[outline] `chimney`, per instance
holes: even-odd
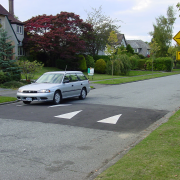
[[[13,15],[14,17],[14,0],[9,0],[9,13]]]

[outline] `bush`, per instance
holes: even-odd
[[[109,60],[110,62],[110,57],[106,55],[96,55],[94,56],[93,57],[93,58],[95,62],[100,59],[102,59],[107,63]]]
[[[119,55],[117,60],[121,62],[119,62],[120,68],[120,70],[122,75],[126,75],[129,74],[131,66],[130,60],[128,56],[125,54],[121,55]]]
[[[138,67],[138,63],[139,57],[136,55],[132,56],[130,58],[131,67],[131,70],[136,70]]]
[[[146,68],[146,63],[147,59],[140,59],[139,61],[138,59],[138,64],[137,69],[140,70],[145,70]]]
[[[42,70],[43,64],[40,63],[35,60],[36,61],[31,62],[27,60],[24,61],[23,59],[22,61],[18,61],[17,64],[22,70],[22,74],[24,74],[26,78],[26,80],[29,80],[33,78],[36,72],[38,72],[41,68]]]
[[[10,82],[6,82],[2,84],[2,87],[9,88],[18,88],[24,85],[22,82],[16,81],[8,81]]]
[[[100,59],[96,61],[95,66],[95,70],[96,72],[101,74],[105,74],[106,70],[106,62],[102,59]]]
[[[93,57],[89,55],[88,56],[87,54],[86,59],[87,68],[94,67],[95,63]]]
[[[78,55],[78,57],[79,61],[78,59],[79,69],[84,72],[85,71],[87,70],[86,60],[84,56],[82,55]]]
[[[172,58],[168,57],[158,57],[160,58],[156,58],[153,63],[153,70],[158,71],[172,71],[173,66],[173,62]],[[152,70],[152,59],[147,61],[146,62],[146,69],[148,70]]]
[[[1,70],[0,73],[0,84],[1,84],[10,80],[11,79],[10,76],[8,78],[7,74],[8,73],[6,73]]]
[[[117,55],[115,58],[115,60],[113,64],[113,75],[125,75],[129,73],[130,72],[131,64],[129,58],[126,54],[119,54],[121,55]],[[109,61],[107,64],[106,73],[108,74],[112,74],[112,61]]]

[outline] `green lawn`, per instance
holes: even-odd
[[[95,180],[141,180],[139,179],[146,180],[169,180],[180,179],[180,120],[180,109],[165,123],[158,128],[154,131],[147,137],[137,145],[133,148],[115,164],[98,176]]]
[[[18,99],[14,97],[10,97],[0,96],[0,103],[9,102],[17,100]]]

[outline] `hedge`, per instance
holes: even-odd
[[[153,65],[153,70],[158,71],[166,71],[171,72],[173,67],[173,62],[172,58],[168,57],[160,57],[155,59],[154,58]],[[147,61],[146,62],[146,69],[148,70],[152,70],[152,59],[151,59]]]

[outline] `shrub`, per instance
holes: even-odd
[[[129,73],[130,72],[131,64],[129,58],[126,54],[119,54],[121,55],[116,55],[115,60],[113,64],[113,75],[125,75]],[[106,73],[108,74],[112,74],[112,61],[109,61],[107,64]]]
[[[104,55],[95,55],[94,57],[93,55],[93,60],[94,58],[95,62],[100,59],[103,59],[106,63],[110,60],[110,56]]]
[[[139,57],[136,55],[130,57],[131,68],[132,70],[136,70],[138,67],[138,63]]]
[[[0,74],[0,84],[1,84],[10,80],[10,75],[8,78],[7,73],[4,73],[1,69]]]
[[[129,74],[131,66],[131,64],[129,58],[126,54],[122,54],[124,55],[119,55],[117,58],[118,61],[121,61],[119,62],[120,70],[122,75],[126,75]]]
[[[31,62],[27,60],[24,61],[18,61],[17,64],[22,70],[22,74],[24,74],[26,78],[26,80],[29,80],[33,78],[36,72],[38,72],[41,68],[42,70],[43,64],[40,63],[35,60],[36,61]]]
[[[88,68],[93,67],[94,67],[95,63],[93,57],[89,55],[87,55],[86,58],[86,63]]]
[[[138,64],[137,68],[138,70],[142,70],[146,69],[146,63],[147,59],[140,59],[139,61],[138,59]]]
[[[80,59],[78,61],[79,65],[79,69],[82,71],[86,71],[87,69],[86,60],[84,56],[82,55],[78,55],[78,59]]]
[[[97,73],[104,74],[106,71],[106,62],[102,59],[100,59],[96,61],[95,66],[95,70]]]
[[[172,71],[173,66],[173,62],[172,58],[168,57],[158,57],[160,58],[156,58],[153,62],[153,70],[158,71]],[[147,61],[146,62],[146,69],[148,70],[152,70],[152,59]]]
[[[2,87],[9,88],[18,88],[24,85],[22,82],[14,81],[11,81],[3,83]]]

